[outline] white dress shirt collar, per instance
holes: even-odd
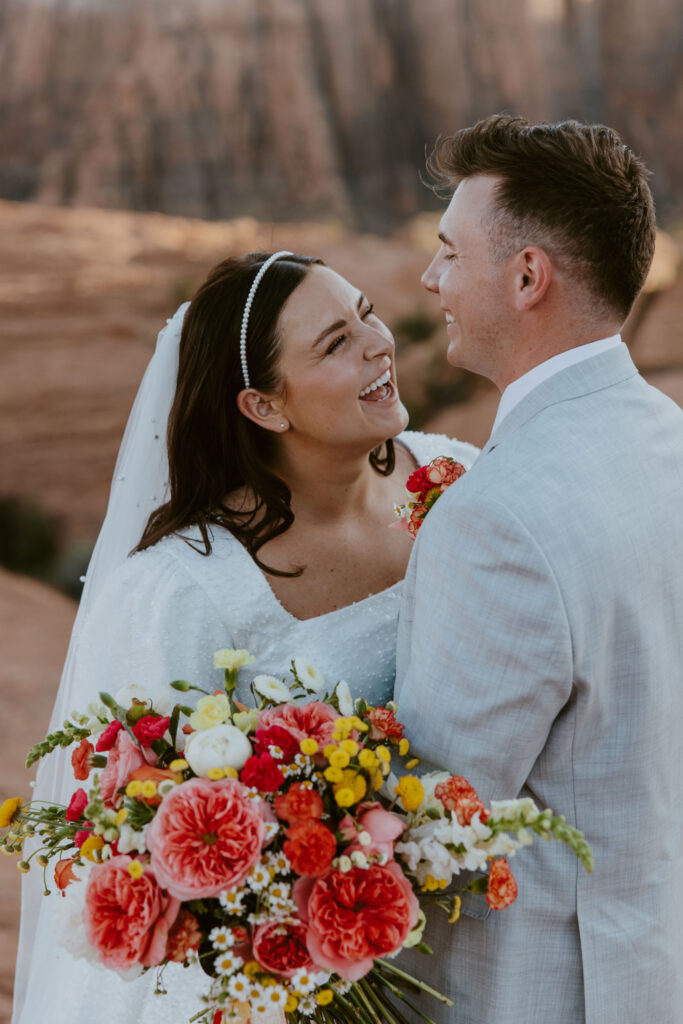
[[[502,420],[532,391],[546,380],[567,367],[599,354],[611,348],[623,343],[620,334],[575,347],[554,356],[540,364],[509,384],[502,394],[492,431],[493,433]]]

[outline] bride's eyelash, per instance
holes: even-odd
[[[347,334],[341,334],[331,342],[327,349],[325,354],[327,355],[331,354],[339,348],[339,347],[347,338]],[[366,310],[361,315],[361,319],[364,319],[374,313],[374,304],[370,304]]]

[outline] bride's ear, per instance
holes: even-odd
[[[237,405],[241,414],[262,428],[279,433],[285,432],[289,427],[289,423],[275,404],[277,400],[267,398],[253,388],[248,388],[240,391],[237,397]]]

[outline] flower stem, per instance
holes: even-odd
[[[448,1006],[453,1006],[453,1001],[441,993],[429,986],[425,983],[417,979],[384,960],[376,959],[375,963],[425,992],[430,994],[440,1002]]]

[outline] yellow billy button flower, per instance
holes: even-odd
[[[355,715],[351,719],[352,728],[357,731],[365,732],[369,730],[369,725],[359,717]]]
[[[242,970],[245,975],[250,978],[254,978],[262,970],[260,964],[255,960],[250,960],[243,966]]]
[[[249,653],[247,649],[222,649],[214,653],[214,667],[231,670],[240,668],[246,665],[253,663],[255,659]]]
[[[91,861],[95,861],[94,853],[104,848],[104,841],[101,835],[90,835],[84,842],[80,848],[80,857],[83,857]]]
[[[406,811],[414,811],[419,807],[424,798],[424,789],[422,783],[417,777],[408,775],[400,778],[395,788],[395,792]]]
[[[411,770],[417,766],[420,762],[419,758],[413,758],[406,763],[406,769]]]
[[[207,770],[206,775],[209,779],[213,781],[217,781],[223,779],[225,776],[224,770],[219,767],[212,767]]]
[[[383,774],[381,770],[377,769],[372,770],[370,778],[370,788],[376,790],[380,789],[383,783]]]
[[[384,745],[380,745],[375,748],[375,753],[380,760],[386,763],[389,763],[391,759],[391,754],[388,748]]]
[[[399,755],[404,756],[408,753],[410,746],[409,741],[405,738],[401,738],[399,742]]]
[[[342,783],[344,776],[344,774],[341,768],[333,767],[327,767],[324,772],[324,776],[327,781],[333,783]]]
[[[366,748],[359,751],[358,758],[359,764],[366,769],[375,769],[379,763],[378,757],[373,750]]]
[[[364,798],[367,792],[367,784],[365,778],[353,769],[347,769],[342,771],[342,780],[333,786],[336,801],[339,806],[346,807],[358,802]],[[351,800],[347,799],[350,792]]]
[[[122,807],[117,813],[115,820],[115,824],[117,827],[123,824],[127,820],[129,813],[126,807]]]
[[[143,783],[139,780],[132,780],[127,785],[125,791],[127,796],[134,798],[142,795]]]
[[[317,753],[319,749],[319,744],[314,738],[310,737],[300,740],[300,752],[307,756],[311,756]]]
[[[291,992],[288,996],[287,1001],[284,1007],[284,1011],[287,1013],[293,1013],[297,1009],[298,1005],[298,999]]]
[[[427,875],[425,879],[424,883],[422,887],[422,891],[431,892],[436,891],[439,887],[439,883],[435,877],[431,875]]]
[[[316,993],[316,1002],[321,1006],[329,1005],[333,1001],[334,993],[332,989],[326,988]]]
[[[341,769],[346,768],[350,762],[349,754],[344,749],[339,748],[332,753],[331,753],[328,759],[331,767],[339,768]]]
[[[144,868],[142,864],[138,859],[134,859],[129,863],[128,870],[129,874],[133,879],[137,879],[141,878],[144,873]]]
[[[336,752],[339,748],[336,743],[331,743],[333,744],[328,744],[324,747],[323,752],[325,758],[329,759],[332,754]]]
[[[347,753],[351,757],[355,756],[359,751],[359,744],[352,739],[344,739],[340,744],[341,750]]]
[[[0,807],[0,828],[5,828],[9,826],[15,815],[21,807],[23,803],[22,799],[18,797],[13,797],[5,800]]]
[[[233,766],[229,765],[225,765],[222,770],[224,777],[229,778],[239,778],[239,773]]]
[[[333,734],[333,739],[338,740],[342,740],[348,738],[353,728],[351,720],[345,717],[341,717],[335,720]]]
[[[143,798],[148,799],[152,798],[156,795],[157,791],[157,785],[153,780],[149,779],[142,782],[142,794]]]
[[[187,769],[189,766],[188,762],[183,758],[178,758],[169,763],[169,770],[176,772],[181,772]]]

